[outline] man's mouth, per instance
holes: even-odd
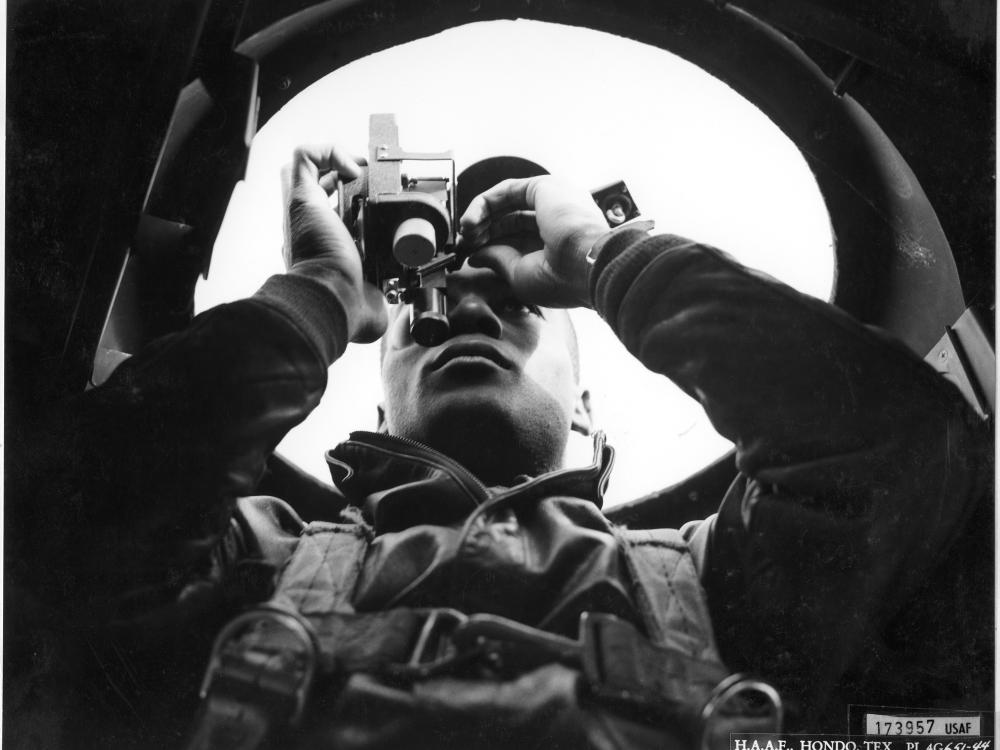
[[[431,362],[429,370],[438,370],[450,364],[457,366],[464,365],[481,365],[488,363],[504,369],[513,369],[513,362],[503,354],[493,345],[484,341],[452,341],[444,344],[440,351]]]

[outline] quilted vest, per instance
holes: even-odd
[[[493,615],[462,613],[452,609],[397,608],[374,612],[357,612],[350,603],[372,532],[366,525],[313,522],[306,527],[295,550],[280,575],[274,595],[266,604],[233,620],[218,636],[202,689],[203,703],[189,746],[194,749],[309,748],[575,748],[728,748],[730,732],[778,731],[781,720],[781,699],[768,684],[726,671],[715,646],[705,598],[688,547],[678,531],[613,529],[633,580],[646,634],[615,616],[589,612],[581,615],[579,637],[574,640]]]

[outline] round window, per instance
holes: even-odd
[[[715,246],[809,294],[828,300],[833,289],[834,257],[829,218],[812,174],[794,144],[758,109],[709,74],[665,50],[589,29],[522,20],[470,24],[366,57],[331,73],[297,96],[263,127],[253,142],[245,181],[236,188],[215,247],[210,277],[195,290],[197,311],[253,293],[268,275],[281,272],[282,215],[280,170],[301,143],[336,142],[361,155],[367,150],[369,113],[396,112],[402,148],[414,151],[454,150],[458,169],[487,156],[510,154],[525,157],[584,187],[595,188],[624,178],[644,217],[656,220],[657,231],[682,235]],[[629,355],[595,313],[574,312],[581,345],[581,380],[590,393],[596,422],[619,452],[605,505],[628,501],[681,480],[723,455],[732,446],[713,430],[700,406],[665,379],[649,372]],[[305,469],[328,480],[323,452],[355,429],[374,429],[380,392],[377,345],[352,347],[331,369],[328,391],[317,411],[286,437],[277,450]],[[569,466],[590,462],[589,440],[574,435],[566,460]]]

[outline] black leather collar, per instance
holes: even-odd
[[[406,528],[420,523],[447,524],[460,520],[485,501],[498,494],[511,495],[512,501],[520,502],[547,496],[560,495],[588,499],[601,508],[614,458],[614,450],[606,442],[602,431],[594,434],[594,459],[588,467],[556,470],[527,480],[511,488],[501,487],[487,488],[463,466],[441,453],[414,441],[382,433],[353,432],[349,439],[326,453],[333,481],[351,504],[361,508],[366,521],[372,524],[378,533]]]

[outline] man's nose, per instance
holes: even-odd
[[[448,314],[451,335],[468,334],[481,334],[497,339],[501,338],[503,330],[501,320],[483,297],[475,294],[466,294],[455,300],[450,300],[450,308]]]

